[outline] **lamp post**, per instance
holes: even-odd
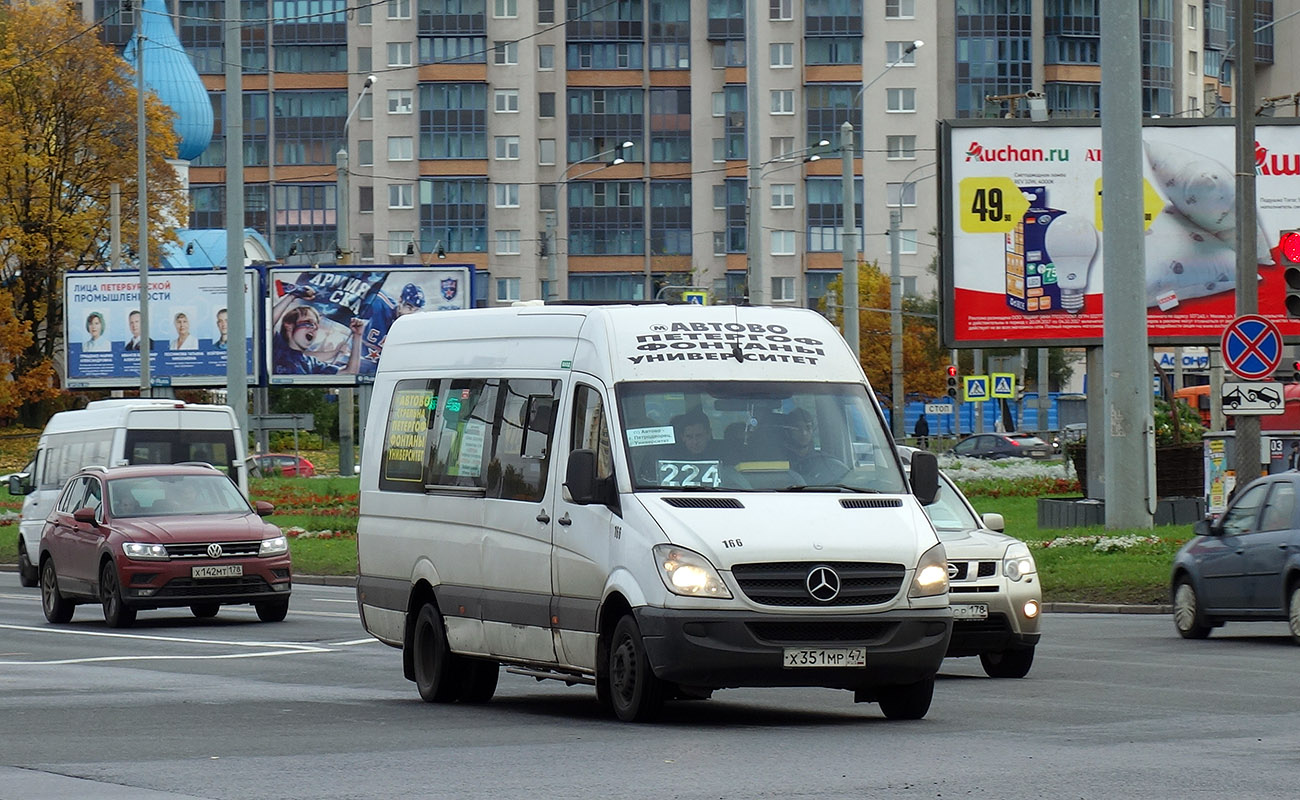
[[[548,302],[557,298],[556,288],[558,283],[557,269],[556,240],[557,212],[553,210],[548,213],[546,222],[548,243],[547,254],[546,285],[542,293],[542,300]],[[570,178],[566,178],[567,173],[576,166],[593,162],[612,154],[619,154],[606,166],[614,166],[624,163],[622,152],[635,146],[633,141],[627,140],[617,146],[571,163],[561,173],[557,182],[556,205],[560,204],[559,187],[566,187],[570,181],[604,168],[603,166]]]
[[[136,39],[137,80],[137,156],[138,248],[140,289],[139,293],[140,321],[142,333],[140,356],[140,396],[145,397],[152,396],[151,379],[151,363],[152,343],[150,338],[148,256],[148,192],[146,146],[145,85],[144,75],[145,61],[143,26],[142,20],[137,26]],[[138,13],[146,13],[143,9]]]
[[[237,0],[225,0],[225,28],[223,32],[225,56],[225,137],[226,173],[225,181],[226,201],[227,334],[226,369],[227,403],[232,409],[245,436],[249,430],[248,397],[247,331],[249,322],[245,304],[244,224],[245,220],[243,157],[244,131],[243,108],[241,3]]]
[[[343,127],[343,145],[336,155],[336,251],[339,263],[350,263],[349,219],[350,211],[349,183],[348,127],[363,98],[376,81],[376,76],[370,74],[365,80],[357,99],[345,119]],[[339,470],[341,475],[352,476],[354,469],[354,421],[355,391],[353,387],[344,387],[339,390]]]
[[[935,161],[912,168],[899,186],[897,203],[889,209],[890,221],[889,235],[890,255],[891,374],[891,415],[892,431],[896,439],[901,440],[905,435],[904,415],[903,346],[902,299],[899,236],[899,225],[902,219],[903,196],[909,185],[914,185],[911,176],[918,171],[934,166]],[[919,181],[931,176],[923,176]]]
[[[841,147],[843,191],[842,280],[844,314],[842,325],[843,334],[855,356],[860,362],[860,333],[856,234],[857,228],[853,188],[853,126],[847,118],[841,126]],[[886,75],[889,71],[900,64],[925,43],[915,39],[900,55],[860,89],[847,108],[852,109],[864,95],[865,91]]]
[[[767,161],[756,164],[750,171],[750,199],[745,208],[745,220],[747,235],[746,260],[747,266],[747,296],[752,304],[756,304],[753,281],[762,281],[762,272],[758,266],[761,255],[761,223],[759,219],[761,212],[759,205],[762,201],[761,187],[764,178],[772,173],[803,164],[818,161],[822,156],[818,153],[807,154],[820,148],[828,147],[830,143],[828,139],[823,138],[816,144],[771,158]],[[761,169],[776,162],[788,162],[767,170]],[[802,159],[796,158],[803,155]]]

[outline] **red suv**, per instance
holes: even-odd
[[[68,623],[78,603],[100,602],[109,627],[130,627],[141,609],[187,606],[200,619],[215,616],[222,604],[253,604],[261,621],[280,621],[286,617],[291,589],[291,564],[287,540],[278,528],[261,520],[274,510],[269,502],[250,503],[225,474],[208,464],[85,467],[68,481],[45,524],[40,541],[39,572],[43,609],[50,623]]]

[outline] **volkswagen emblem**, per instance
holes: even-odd
[[[956,580],[960,573],[960,569],[958,565],[952,562],[947,562],[947,573],[950,580]]]
[[[220,558],[223,554],[222,546],[218,543],[212,543],[207,546],[206,552],[208,557],[213,559]]]
[[[841,586],[840,578],[836,572],[828,566],[821,565],[813,568],[808,574],[806,580],[806,586],[811,596],[815,599],[822,602],[830,602],[838,596]]]

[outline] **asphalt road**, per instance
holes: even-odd
[[[370,640],[359,627],[351,588],[298,585],[285,623],[260,624],[251,608],[228,608],[213,620],[196,620],[183,611],[142,612],[137,627],[121,632],[105,628],[98,606],[80,606],[70,625],[49,626],[41,615],[38,594],[3,574],[0,587],[0,799],[87,798],[150,800],[169,798],[562,798],[1150,798],[1295,797],[1300,733],[1298,652],[1281,624],[1230,624],[1203,643],[1180,640],[1166,615],[1049,614],[1033,672],[1024,680],[988,680],[974,658],[946,661],[928,717],[918,722],[887,722],[874,704],[854,705],[847,691],[767,689],[721,691],[708,701],[671,704],[660,724],[621,724],[600,711],[591,689],[503,674],[497,696],[487,707],[427,706],[401,674],[399,652]]]

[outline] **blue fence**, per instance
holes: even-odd
[[[931,435],[965,435],[974,432],[977,413],[982,415],[983,431],[994,431],[1001,414],[1001,403],[995,399],[990,401],[957,403],[959,431],[954,430],[954,417],[950,414],[926,414]],[[1032,431],[1058,430],[1058,392],[1049,393],[1049,406],[1044,425],[1039,422],[1038,396],[1036,392],[1027,392],[1015,400],[1008,400],[1012,419],[1017,421],[1017,429]],[[911,401],[904,407],[904,432],[910,436],[915,427],[917,419],[923,414],[926,401]],[[884,410],[887,419],[891,419],[891,410],[886,402]],[[935,403],[946,402],[946,397],[928,402]],[[1022,422],[1020,412],[1022,405],[1025,409]]]

